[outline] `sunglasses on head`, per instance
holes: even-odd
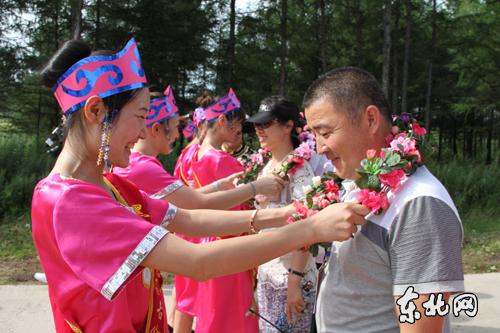
[[[274,119],[267,122],[259,124],[255,123],[254,124],[254,128],[260,130],[264,130],[270,127],[275,123],[276,123],[276,119]]]

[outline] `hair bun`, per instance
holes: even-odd
[[[43,85],[49,88],[53,88],[59,78],[75,63],[91,54],[91,50],[87,44],[79,40],[67,40],[52,57],[44,68],[40,71],[41,81]]]
[[[212,94],[209,90],[205,89],[206,90],[203,90],[201,95],[196,99],[196,104],[200,107],[205,108],[210,105],[214,103],[214,98]]]

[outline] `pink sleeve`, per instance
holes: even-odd
[[[156,198],[162,198],[171,193],[182,186],[184,185],[179,179],[173,176],[166,171],[158,160],[151,158],[151,159],[140,161],[142,162],[136,164],[128,177],[134,183],[142,190],[148,194]]]
[[[64,193],[55,205],[53,219],[55,236],[60,252],[67,264],[79,278],[108,299],[112,299],[117,293],[130,279],[141,271],[140,264],[155,246],[169,231],[158,225],[175,216],[175,207],[163,201],[150,199],[144,194],[148,208],[152,211],[151,223],[142,218],[127,208],[117,203],[102,190],[92,185],[82,184],[73,186]]]

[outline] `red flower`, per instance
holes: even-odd
[[[371,191],[367,189],[363,189],[358,195],[358,201],[365,206],[371,210],[374,214],[378,214],[382,210],[389,208],[389,203],[385,192],[379,192]]]
[[[304,159],[296,157],[293,157],[290,162],[292,165],[291,169],[287,172],[292,175],[299,169],[303,167],[304,163]]]
[[[380,181],[385,185],[389,186],[392,190],[398,188],[405,177],[405,172],[401,169],[394,169],[389,173],[385,174],[381,174],[379,177]]]
[[[339,188],[337,184],[332,180],[329,180],[324,183],[325,185],[325,189],[327,193],[333,193],[338,194]]]
[[[424,136],[426,133],[426,129],[422,127],[416,122],[415,122],[411,124],[413,132],[413,133],[418,136]]]

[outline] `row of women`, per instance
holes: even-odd
[[[313,243],[347,239],[364,220],[365,208],[358,204],[336,204],[299,223],[287,224],[285,219],[295,211],[290,201],[303,197],[302,186],[310,184],[312,177],[326,171],[330,164],[317,154],[286,182],[274,176],[273,172],[299,143],[294,133],[299,121],[299,108],[281,96],[264,99],[256,115],[248,120],[254,125],[261,147],[270,149],[272,156],[255,182],[234,187],[234,179],[243,169],[242,165],[222,148],[240,146],[245,115],[234,92],[215,100],[207,95],[199,101],[200,107],[195,113],[195,123],[185,131],[197,132],[193,140],[183,151],[177,162],[174,175],[168,173],[157,158],[158,154],[169,154],[178,135],[179,114],[171,88],[151,99],[136,43],[132,38],[121,52],[101,51],[92,52],[82,41],[67,41],[52,58],[41,73],[43,84],[51,87],[63,113],[65,133],[64,145],[50,174],[36,185],[32,203],[33,238],[48,281],[50,300],[57,332],[167,332],[167,315],[162,289],[161,271],[175,273],[176,300],[175,328],[177,332],[190,331],[192,317],[196,317],[196,332],[308,332],[315,298],[316,270],[314,261],[309,254],[298,249]],[[254,270],[258,266],[257,301],[254,301]],[[244,203],[255,196],[257,209],[250,210]]]

